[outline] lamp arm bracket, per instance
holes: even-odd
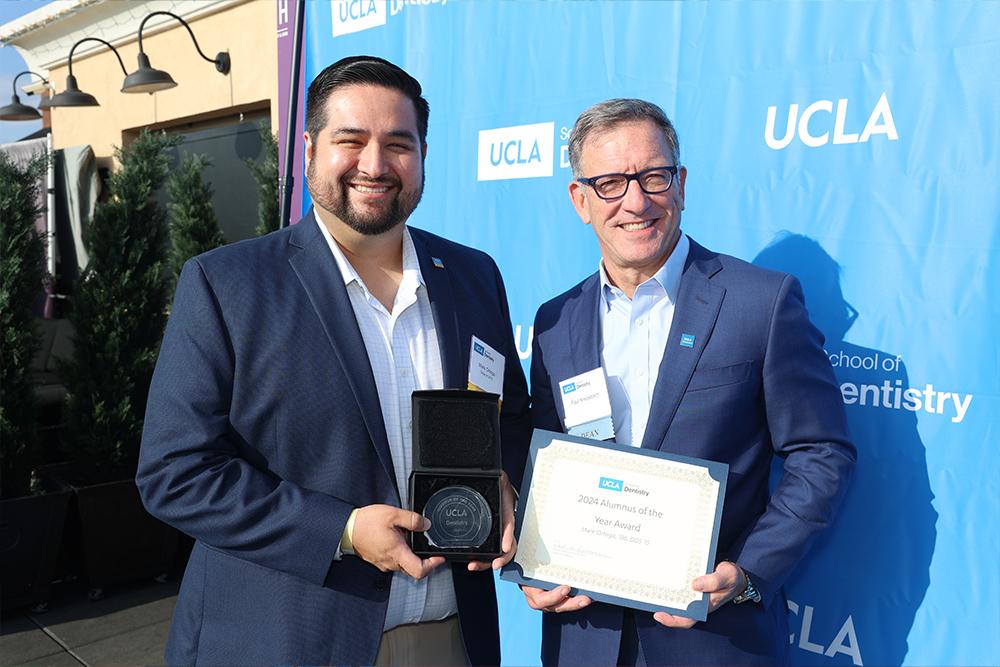
[[[142,42],[142,35],[146,22],[151,18],[158,15],[170,16],[180,22],[185,28],[189,34],[195,46],[198,53],[204,60],[214,63],[218,71],[224,74],[228,73],[230,66],[230,58],[228,53],[221,52],[214,58],[210,58],[202,51],[198,42],[190,26],[184,19],[177,15],[167,11],[154,11],[143,18],[139,28],[138,45],[140,53],[144,53]]]
[[[110,43],[102,39],[88,36],[81,39],[73,45],[70,51],[68,59],[68,67],[69,75],[72,76],[72,69],[73,55],[77,47],[81,44],[88,41],[95,41],[106,45],[115,55],[124,74],[127,76],[128,73],[118,52]]]
[[[37,73],[29,70],[26,70],[21,72],[15,76],[12,82],[12,90],[16,96],[16,84],[18,79],[25,75],[32,75],[40,79],[43,84],[48,85],[49,81],[44,77]],[[28,93],[29,95],[32,93]]]

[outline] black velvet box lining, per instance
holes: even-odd
[[[412,401],[414,470],[439,469],[471,469],[488,470],[501,468],[498,395],[462,390],[413,391]]]

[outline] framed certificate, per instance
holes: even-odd
[[[713,571],[728,469],[726,464],[586,439],[559,433],[535,430],[520,494],[516,524],[518,549],[514,560],[502,569],[501,577],[517,583],[547,589],[566,584],[595,600],[648,611],[660,611],[704,621],[708,612],[708,594],[691,590],[692,579]]]

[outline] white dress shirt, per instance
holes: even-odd
[[[683,269],[691,245],[686,235],[681,234],[676,246],[663,266],[650,278],[638,286],[630,300],[621,290],[610,283],[602,261],[599,268],[602,298],[598,307],[602,335],[601,362],[606,372],[616,443],[637,447],[641,446],[649,416],[651,400],[672,322]]]
[[[400,498],[404,507],[408,506],[408,481],[412,466],[411,394],[415,390],[440,389],[444,386],[439,344],[428,295],[409,230],[404,227],[403,242],[403,275],[390,313],[370,292],[327,229],[317,218],[317,222],[340,269],[362,336],[374,377],[394,468]],[[458,612],[450,566],[445,565],[434,570],[422,581],[415,581],[405,573],[395,572],[392,579],[388,607],[383,630],[387,631],[399,625],[443,619]]]

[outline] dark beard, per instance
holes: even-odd
[[[348,188],[341,180],[338,187],[330,183],[316,183],[314,163],[310,163],[307,169],[307,186],[313,201],[345,223],[348,227],[362,235],[374,236],[386,233],[407,220],[422,198],[424,176],[423,172],[420,190],[416,192],[410,191],[401,191],[395,195],[389,207],[383,213],[364,214],[350,204]],[[396,186],[396,182],[375,181],[384,185]]]

